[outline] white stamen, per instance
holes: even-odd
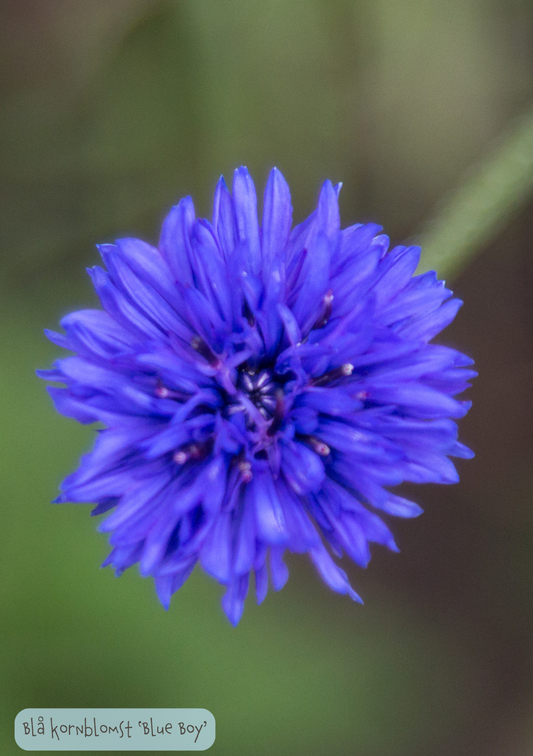
[[[254,386],[253,382],[251,378],[248,374],[244,373],[242,378],[245,389],[249,392],[251,392],[254,390]]]
[[[232,404],[228,409],[228,414],[231,415],[239,412],[243,412],[246,410],[245,409],[242,405],[238,404]]]
[[[265,382],[269,381],[270,377],[270,375],[269,371],[264,370],[259,376],[256,382],[256,388],[259,389],[264,386]]]
[[[250,482],[253,477],[251,470],[251,464],[247,461],[242,461],[238,463],[238,468],[241,473],[241,476],[245,482]]]
[[[308,441],[315,452],[321,456],[328,456],[331,452],[330,447],[326,444],[313,436],[309,436]]]

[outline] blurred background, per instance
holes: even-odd
[[[240,625],[234,630],[220,611],[220,586],[197,571],[176,597],[168,614],[159,606],[152,585],[133,568],[120,579],[99,567],[108,550],[87,505],[50,506],[60,482],[91,445],[94,431],[56,414],[35,372],[60,354],[41,334],[69,311],[96,304],[83,267],[99,263],[94,244],[130,234],[156,242],[161,218],[178,198],[191,193],[200,214],[208,216],[217,176],[246,163],[261,193],[269,169],[277,164],[291,186],[296,223],[312,211],[322,180],[344,181],[341,197],[343,224],[378,220],[396,243],[416,236],[439,210],[439,204],[492,149],[501,132],[533,103],[533,5],[527,0],[263,0],[259,3],[234,0],[1,0],[0,5],[0,156],[2,197],[0,259],[0,488],[3,506],[0,544],[0,752],[6,756],[20,752],[13,740],[13,717],[25,707],[205,707],[217,718],[217,739],[210,752],[217,755],[454,756],[529,756],[533,751],[533,218],[528,201],[450,283],[466,305],[440,340],[474,357],[480,374],[469,394],[475,405],[461,425],[461,437],[478,455],[460,466],[461,483],[450,487],[422,486],[409,492],[426,510],[418,520],[392,522],[401,554],[375,549],[368,571],[345,565],[364,607],[328,591],[302,556],[291,559],[289,584],[258,608],[250,598]]]

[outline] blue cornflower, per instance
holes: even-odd
[[[258,224],[255,187],[245,167],[235,171],[232,195],[221,178],[215,191],[213,220],[196,219],[191,197],[184,198],[165,218],[158,248],[131,237],[98,247],[108,271],[96,266],[89,273],[104,309],[73,312],[60,322],[67,335],[46,332],[54,343],[78,354],[59,360],[53,369],[38,374],[66,386],[49,388],[58,411],[83,423],[103,423],[93,450],[82,459],[79,469],[64,480],[58,502],[97,502],[94,515],[114,510],[99,526],[114,547],[104,564],[114,565],[117,575],[138,561],[141,575],[154,577],[158,595],[165,608],[197,564],[227,588],[222,604],[233,625],[240,619],[252,571],[259,603],[268,590],[267,557],[273,589],[280,590],[288,578],[283,552],[307,552],[326,584],[361,601],[331,556],[345,553],[362,567],[370,561],[369,541],[397,550],[391,531],[374,510],[410,518],[422,512],[419,506],[386,490],[404,481],[454,483],[459,479],[449,456],[472,457],[472,453],[458,441],[455,419],[464,416],[471,403],[452,398],[469,386],[471,360],[454,349],[429,343],[454,317],[461,304],[432,272],[413,277],[421,250],[401,245],[388,251],[388,239],[375,224],[357,224],[340,231],[337,186],[324,182],[316,211],[291,231],[292,210],[288,185],[277,168],[271,171],[265,192],[262,228]]]

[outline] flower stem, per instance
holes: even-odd
[[[533,192],[533,109],[515,120],[502,136],[494,150],[479,164],[470,170],[461,186],[444,198],[435,215],[415,237],[423,251],[418,273],[436,269],[441,277],[451,278],[460,272],[483,247],[525,203]]]

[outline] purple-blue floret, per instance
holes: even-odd
[[[113,565],[118,575],[137,562],[142,576],[153,576],[159,598],[166,609],[197,563],[227,589],[221,603],[231,623],[238,624],[253,572],[258,603],[266,597],[268,584],[279,591],[288,578],[284,552],[307,553],[329,588],[361,601],[333,557],[345,554],[363,568],[370,559],[369,543],[376,542],[398,551],[390,529],[376,512],[403,517],[419,516],[420,506],[387,490],[403,482],[454,484],[459,478],[449,456],[471,458],[472,452],[457,440],[456,419],[466,414],[471,403],[453,398],[470,384],[472,360],[456,350],[429,342],[452,321],[461,304],[432,271],[415,277],[420,248],[394,246],[375,224],[359,224],[340,230],[337,186],[324,182],[316,211],[293,229],[289,187],[278,169],[271,170],[264,195],[262,226],[258,223],[255,187],[246,168],[236,169],[231,194],[222,178],[216,187],[212,222],[197,218],[190,196],[173,207],[164,221],[158,248],[132,237],[98,247],[106,267],[88,271],[104,309],[73,312],[60,321],[65,333],[46,332],[54,343],[75,353],[39,375],[66,387],[48,387],[58,411],[85,424],[100,423],[94,448],[62,485],[59,502],[97,502],[93,514],[109,513],[98,529],[109,534],[112,550],[104,564]]]

